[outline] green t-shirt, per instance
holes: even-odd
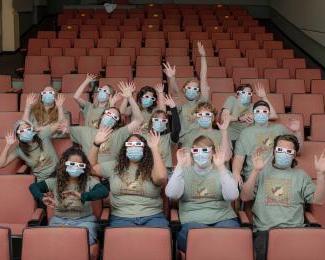
[[[251,103],[247,106],[245,106],[241,104],[240,103],[236,97],[232,96],[231,96],[229,97],[228,97],[223,107],[223,108],[228,109],[231,115],[238,118],[239,117],[244,115],[248,113],[252,113],[253,111],[253,107]],[[228,132],[231,139],[232,140],[237,140],[242,130],[249,126],[248,124],[244,122],[234,121],[232,122],[231,122],[228,128]]]
[[[191,127],[195,121],[193,115],[193,113],[198,104],[202,101],[198,100],[194,100],[196,101],[188,101],[185,103],[179,106],[178,107],[179,116],[181,125],[182,126],[181,129],[180,136],[182,136],[186,134]]]
[[[53,192],[56,204],[54,211],[54,215],[59,217],[72,218],[79,218],[88,216],[92,215],[91,202],[87,201],[86,200],[83,204],[80,199],[79,199],[74,196],[69,196],[65,198],[60,201],[58,196],[57,183],[57,178],[50,178],[45,181],[49,191]],[[88,177],[85,192],[91,191],[94,186],[100,182],[94,177]],[[64,191],[78,191],[78,184],[68,184]]]
[[[283,170],[273,167],[270,162],[260,174],[257,183],[254,206],[253,204],[254,225],[254,229],[258,231],[263,231],[278,227],[304,227],[304,204],[312,202],[315,191],[315,186],[309,176],[302,169],[291,168]]]
[[[195,222],[205,224],[212,224],[221,221],[237,217],[233,210],[230,201],[225,201],[222,195],[222,188],[219,173],[217,169],[213,168],[207,173],[200,175],[196,173],[192,167],[185,168],[183,173],[184,177],[184,192],[179,202],[179,209],[180,219],[182,224],[191,222]]]
[[[101,145],[99,149],[98,157],[98,161],[101,162],[116,160],[117,157],[125,141],[129,135],[128,127],[125,126],[118,129],[114,130],[109,140]],[[70,127],[70,134],[72,141],[81,145],[84,153],[88,156],[90,150],[93,144],[93,142],[98,130],[94,128],[85,126],[77,126],[75,127]]]
[[[252,169],[252,162],[251,158],[253,154],[257,148],[261,148],[262,153],[265,158],[271,156],[273,148],[275,138],[280,135],[289,134],[289,130],[281,124],[270,124],[266,127],[260,126],[256,124],[255,125],[245,128],[241,133],[236,143],[235,150],[235,155],[246,156],[246,160],[243,169],[243,174],[247,179]]]
[[[38,135],[42,141],[43,149],[41,149],[37,143],[32,144],[29,148],[29,156],[25,155],[19,146],[15,150],[16,155],[25,161],[26,165],[30,167],[33,173],[36,177],[38,182],[46,180],[55,170],[56,166],[58,162],[58,157],[55,149],[52,143],[51,137],[52,133],[50,127],[46,127],[38,133]]]
[[[162,212],[162,200],[160,195],[161,191],[161,187],[156,185],[151,181],[142,181],[140,178],[136,179],[136,168],[129,168],[121,178],[115,170],[116,162],[106,162],[100,164],[103,176],[109,178],[110,186],[110,201],[112,210],[111,214],[115,216],[132,218],[137,217],[142,217],[154,215]]]
[[[99,106],[87,101],[81,110],[83,114],[84,120],[84,125],[93,128],[97,128],[98,126],[99,121],[104,111],[109,108],[109,104],[108,102],[106,107],[99,107]]]

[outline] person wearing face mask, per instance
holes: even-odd
[[[39,130],[43,128],[52,124],[66,120],[70,123],[71,114],[62,107],[65,101],[65,98],[63,94],[58,94],[53,88],[48,86],[41,92],[40,96],[33,93],[27,95],[25,107],[23,116],[22,120],[29,121],[33,124],[33,126]],[[61,137],[65,134],[63,132],[62,134],[54,136],[55,137]]]
[[[152,116],[153,113],[157,110],[163,110],[165,111],[166,109],[164,105],[164,85],[161,83],[155,84],[155,88],[148,86],[142,87],[138,93],[137,94],[136,100],[141,111],[144,121],[142,128],[148,130],[148,125]],[[131,120],[132,119],[134,115],[133,115],[128,103],[127,99],[124,99],[121,104],[120,109],[121,107],[121,113],[128,116],[131,116]]]
[[[86,100],[82,97],[90,83],[96,80],[97,76],[92,74],[87,74],[86,78],[79,87],[74,94],[74,98],[80,107],[83,115],[84,121],[84,125],[89,127],[96,128],[101,117],[104,111],[110,108],[115,106],[117,102],[121,99],[121,96],[118,94],[115,95],[115,93],[112,87],[105,85],[97,88],[93,96],[93,103]]]
[[[65,131],[67,126],[65,122],[52,124],[49,126],[43,128],[39,131],[36,131],[31,122],[21,120],[17,122],[13,132],[8,132],[5,138],[7,140],[0,156],[0,168],[4,167],[17,158],[19,158],[24,161],[27,166],[30,167],[32,174],[35,175],[38,182],[47,179],[55,170],[58,159],[56,151],[51,140],[53,135],[57,132]]]
[[[221,117],[223,117],[226,115],[230,115],[230,124],[228,129],[230,138],[234,145],[240,134],[242,130],[254,123],[253,114],[253,106],[252,102],[253,90],[252,86],[249,84],[244,84],[239,86],[236,93],[236,97],[234,96],[229,96],[226,101],[223,107]],[[270,101],[268,100],[266,92],[264,87],[261,83],[257,81],[255,88],[255,92],[257,96],[262,100],[268,103],[270,107],[270,113],[269,120],[273,120],[277,119],[277,114]]]
[[[125,138],[136,129],[140,127],[143,121],[143,118],[138,106],[134,99],[132,94],[134,91],[135,87],[133,83],[124,83],[122,82],[118,85],[121,91],[120,95],[127,99],[131,106],[134,117],[132,121],[125,126],[120,127],[121,117],[120,111],[116,107],[112,107],[104,111],[98,123],[98,128],[95,128],[87,126],[78,126],[70,127],[70,134],[72,141],[80,145],[81,145],[83,152],[88,155],[90,150],[92,146],[97,146],[99,149],[99,162],[115,160],[118,153],[120,149],[123,145]],[[101,144],[97,144],[94,140],[96,135],[98,131],[107,131],[110,133],[110,137],[105,143]]]
[[[198,41],[197,46],[201,59],[200,63],[201,67],[200,74],[200,82],[195,79],[186,82],[183,88],[183,92],[186,100],[186,102],[178,107],[182,128],[180,135],[184,135],[193,123],[192,119],[192,115],[193,111],[197,105],[201,102],[210,102],[210,88],[207,81],[207,69],[206,52],[204,47],[200,41]],[[169,63],[164,64],[164,72],[167,76],[170,93],[173,96],[180,98],[180,91],[176,79],[176,66],[171,67]]]
[[[289,125],[285,126],[281,124],[269,124],[270,111],[271,111],[269,103],[262,100],[255,102],[253,108],[253,113],[254,123],[253,125],[242,130],[238,140],[236,142],[234,159],[232,165],[234,176],[240,185],[243,183],[241,175],[242,173],[245,180],[247,179],[252,169],[252,155],[255,150],[258,147],[265,158],[271,154],[275,136],[292,133],[298,137],[300,145],[303,143],[303,135],[301,129],[300,122],[296,120],[289,121]]]
[[[92,148],[89,155],[89,159],[95,170],[96,176],[108,178],[110,185],[110,191],[111,215],[109,219],[109,227],[129,227],[140,226],[166,228],[168,227],[168,222],[163,213],[163,205],[161,195],[161,188],[167,181],[167,171],[164,163],[161,157],[159,149],[160,135],[152,130],[147,139],[137,134],[130,135],[125,141],[124,145],[121,149],[117,161],[108,162],[97,164],[97,157],[98,149]],[[96,143],[104,143],[107,137],[106,133],[98,133],[95,140]]]
[[[296,157],[299,150],[299,143],[297,138],[293,135],[280,135],[274,139],[273,155],[265,159],[257,148],[252,158],[253,164],[252,171],[247,180],[242,187],[240,197],[244,202],[254,200],[253,208],[254,244],[257,260],[266,260],[268,232],[271,228],[283,228],[304,227],[304,207],[306,203],[321,204],[325,202],[325,149],[319,158],[315,157],[314,165],[317,173],[316,186],[305,171],[296,167],[297,165]]]
[[[221,148],[216,149],[212,140],[204,136],[200,136],[194,140],[192,149],[184,148],[177,151],[177,166],[166,187],[165,192],[170,199],[179,200],[179,215],[182,226],[177,238],[179,249],[185,252],[186,248],[187,235],[190,229],[196,228],[215,227],[239,227],[239,222],[235,213],[231,205],[231,201],[236,200],[239,194],[236,182],[225,165],[226,159],[226,152]]]
[[[56,172],[56,177],[50,178],[44,181],[30,185],[30,190],[32,194],[37,201],[54,210],[54,215],[49,222],[49,226],[61,226],[84,227],[88,229],[91,259],[95,260],[98,256],[94,249],[97,243],[96,218],[93,213],[91,205],[91,201],[100,200],[108,196],[108,189],[95,178],[91,176],[91,166],[85,154],[78,147],[71,147],[63,153],[58,165]],[[50,191],[54,196],[47,195]]]
[[[217,123],[219,130],[215,129],[216,127],[214,123],[217,113],[214,108],[210,103],[200,102],[194,111],[195,124],[192,125],[187,131],[187,133],[180,137],[180,142],[182,146],[189,148],[192,146],[193,142],[198,136],[203,135],[210,138],[214,143],[215,147],[222,146],[226,153],[226,161],[229,161],[232,155],[232,148],[231,142],[229,138],[227,129],[229,124],[230,117],[228,116],[224,117],[224,119],[221,123]]]

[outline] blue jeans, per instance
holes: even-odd
[[[188,233],[190,229],[200,228],[219,227],[240,227],[240,224],[238,218],[235,218],[231,219],[225,220],[211,224],[200,224],[202,223],[193,222],[182,224],[181,230],[179,231],[177,239],[178,247],[178,248],[184,252],[186,251]]]
[[[169,224],[165,217],[164,213],[159,213],[154,215],[142,217],[128,218],[124,217],[120,217],[112,215],[110,216],[108,225],[115,228],[122,227],[133,227],[140,226],[149,227],[164,228],[168,228]]]

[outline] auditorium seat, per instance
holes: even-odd
[[[0,93],[11,92],[13,90],[12,87],[12,79],[10,75],[0,75]]]
[[[56,56],[51,59],[51,74],[52,78],[61,78],[64,76],[63,75],[72,73],[76,71],[76,69],[74,57],[64,56]]]
[[[61,92],[64,93],[75,93],[77,89],[86,78],[86,74],[65,74],[67,75],[63,75],[62,79]],[[87,92],[87,89],[86,90]]]
[[[312,114],[311,117],[311,127],[310,138],[308,138],[312,141],[324,141],[325,143],[325,130],[324,132],[325,126],[325,114]]]
[[[236,94],[234,93],[212,93],[211,100],[212,105],[214,106],[217,111],[221,111],[225,102],[229,96],[233,96]]]
[[[169,42],[171,40],[185,40],[186,38],[186,32],[174,31],[176,32],[172,31],[174,32],[168,32],[168,38]]]
[[[70,56],[75,58],[75,63],[78,64],[79,60],[79,59],[81,56],[85,56],[87,55],[87,51],[86,48],[66,48],[62,51],[64,52],[64,56]]]
[[[70,138],[60,138],[56,139],[53,139],[52,141],[55,149],[59,157],[61,157],[64,152],[73,145],[73,144]]]
[[[48,40],[49,39],[40,39],[30,38],[28,41],[27,55],[32,56],[39,56],[40,54],[41,48],[44,48],[49,47]]]
[[[137,56],[136,65],[139,66],[160,66],[161,62],[161,57],[159,56]]]
[[[58,32],[58,38],[61,39],[68,39],[72,40],[76,38],[77,38],[77,36],[78,32],[76,31],[62,31],[64,30]]]
[[[258,72],[256,68],[234,68],[232,77],[234,81],[235,85],[235,87],[238,87],[240,83],[241,79],[248,79],[250,78],[255,79],[259,78],[258,76]],[[210,77],[209,74],[208,76]]]
[[[312,80],[311,83],[311,93],[317,93],[324,94],[325,96],[325,80]]]
[[[27,56],[25,60],[25,64],[24,71],[25,74],[42,74],[49,70],[49,60],[47,56]]]
[[[146,39],[145,42],[145,47],[154,48],[161,48],[163,57],[165,55],[166,45],[165,39]]]
[[[264,41],[272,41],[274,40],[274,36],[273,33],[256,33],[255,36],[255,40],[259,41],[259,44],[262,49],[263,46]]]
[[[239,47],[239,42],[244,41],[251,41],[252,39],[252,35],[250,33],[246,33],[246,32],[244,33],[233,33],[232,37],[233,39],[234,40],[235,40],[238,47]],[[259,48],[258,46],[257,48]]]
[[[290,76],[289,69],[277,68],[279,69],[265,69],[264,72],[264,78],[269,79],[270,83],[270,88],[271,92],[275,92],[276,90],[276,81],[279,79],[290,79]]]
[[[114,48],[118,47],[119,43],[117,39],[106,39],[100,38],[102,39],[98,39],[97,46],[97,48]],[[112,54],[112,52],[109,53]]]
[[[305,93],[305,89],[304,82],[303,80],[295,79],[277,79],[276,82],[276,93],[279,93],[284,94],[285,99],[285,103],[286,107],[290,107],[291,105],[291,98],[293,93]]]
[[[277,60],[273,58],[255,58],[254,61],[254,67],[257,68],[258,72],[259,78],[264,78],[264,70],[267,69],[276,69],[277,67]]]
[[[294,58],[294,53],[293,49],[276,49],[272,50],[272,58],[278,59],[277,60],[279,69],[281,67],[282,67],[284,58],[285,59]]]
[[[6,227],[10,228],[13,236],[18,236],[22,235],[23,229],[33,222],[39,225],[43,214],[43,210],[36,207],[36,203],[32,195],[29,190],[30,185],[35,182],[35,177],[31,175],[0,175],[0,202],[1,206],[0,217],[0,226]]]
[[[257,58],[266,58],[267,56],[266,50],[264,49],[247,49],[246,51],[246,55],[244,55],[248,58],[249,66],[252,67],[254,66],[254,59]]]
[[[233,68],[244,68],[249,67],[248,63],[248,59],[246,58],[227,58],[225,61],[225,65],[228,77],[231,78],[233,73]]]
[[[74,48],[84,48],[88,49],[93,48],[95,47],[95,43],[93,39],[74,39]]]
[[[0,112],[17,112],[18,110],[18,95],[15,93],[0,93]]]
[[[98,56],[80,56],[77,67],[78,67],[78,73],[80,74],[84,74],[89,73],[98,75],[103,71],[102,68],[102,57]]]
[[[252,231],[249,229],[236,228],[238,229],[230,228],[204,228],[202,229],[191,229],[188,234],[187,243],[186,260],[195,260],[200,259],[209,260],[222,259],[235,260],[239,259],[246,260],[254,260],[254,254],[252,236]],[[236,250],[228,250],[233,247],[234,243],[236,244],[237,248]]]
[[[135,63],[136,57],[136,53],[135,48],[124,48],[120,47],[122,48],[114,48],[113,53],[114,56],[130,56],[131,61],[131,65],[133,65]]]
[[[126,82],[130,79],[126,78],[100,78],[99,81],[99,87],[106,85],[111,86],[115,89],[114,90],[118,91],[119,89],[118,85],[122,80],[122,82]]]
[[[89,256],[88,231],[86,228],[69,227],[65,226],[66,227],[37,227],[25,229],[23,233],[22,260],[29,260],[46,259],[50,260],[59,259],[65,260],[68,259],[89,260]],[[62,250],[66,248],[69,250]]]
[[[123,36],[124,40],[129,39],[131,39],[136,40],[141,42],[143,37],[143,33],[140,31],[127,31],[125,32],[124,32]]]
[[[106,77],[113,78],[128,78],[128,80],[132,80],[133,78],[132,70],[131,66],[106,66]]]
[[[291,108],[292,113],[302,113],[304,117],[304,123],[306,127],[310,127],[310,118],[311,114],[322,114],[325,112],[324,109],[324,99],[323,95],[319,94],[293,94],[292,97],[292,110]]]
[[[234,92],[234,83],[232,78],[208,78],[207,81],[211,92],[224,92],[228,93],[230,92]]]
[[[62,56],[63,52],[62,48],[41,48],[41,56],[47,56],[51,62],[51,58],[54,56]]]
[[[114,30],[107,31],[105,30],[101,32],[101,38],[104,39],[116,39],[119,44],[121,40],[121,35],[120,31],[112,31]]]
[[[171,239],[171,235],[169,229],[152,228],[142,227],[136,227],[134,228],[106,228],[105,233],[103,256],[103,260],[111,260],[115,259],[122,260],[136,259],[147,260],[172,260]],[[126,242],[128,246],[126,251],[125,248]]]
[[[285,113],[285,105],[284,98],[283,94],[275,94],[271,93],[273,94],[268,94],[268,98],[272,104],[274,108],[277,112],[278,113]],[[253,103],[261,99],[255,95],[253,95]]]
[[[142,40],[140,39],[130,39],[126,38],[121,40],[121,47],[124,48],[134,48],[135,50],[136,56],[140,55],[139,54],[140,49],[142,45]]]
[[[162,54],[161,48],[157,48],[143,47],[145,48],[140,48],[140,50],[139,55],[142,56],[160,56],[161,58]]]
[[[37,34],[37,38],[40,39],[55,39],[56,37],[56,31],[38,31]]]
[[[50,39],[49,42],[49,47],[54,48],[68,48],[72,47],[72,43],[70,39],[65,39],[60,38],[56,39]]]
[[[215,42],[215,46],[216,50],[225,49],[235,49],[237,48],[236,41],[234,40],[216,40]]]
[[[136,77],[144,77],[151,78],[149,77],[156,78],[162,78],[162,70],[161,66],[137,66],[136,69]]]
[[[73,125],[79,124],[82,120],[82,117],[79,105],[77,103],[74,99],[73,97],[74,93],[66,93],[65,96],[64,108],[71,113],[71,121]],[[89,100],[89,95],[85,93],[83,95],[82,93],[82,98],[87,101]]]
[[[25,75],[24,76],[24,83],[23,92],[26,93],[40,93],[46,86],[50,86],[51,84],[51,76],[47,74],[27,74]]]
[[[274,122],[282,124],[286,126],[288,126],[291,121],[294,120],[298,120],[300,122],[301,130],[303,136],[304,138],[304,130],[303,132],[304,126],[304,119],[302,114],[288,113],[277,113],[278,117],[278,119]]]
[[[284,229],[274,229],[270,230],[269,235],[267,257],[268,260],[289,260],[287,259],[302,260],[310,259],[317,260],[322,260],[325,252],[323,242],[325,238],[325,230],[320,228],[286,228]]]
[[[6,175],[17,174],[19,171],[20,173],[21,167],[22,167],[24,163],[20,158],[16,158],[16,159],[11,162],[11,163],[6,166],[2,168],[0,168],[0,175]],[[4,138],[0,138],[0,150],[1,148],[0,152],[2,152],[2,149],[5,147],[6,141]],[[13,130],[13,126],[9,126],[12,128],[8,128],[5,130],[10,131],[8,130]],[[5,125],[4,127],[6,127]],[[9,127],[8,125],[7,127]]]
[[[254,85],[255,87],[256,83],[258,83],[262,84],[262,85],[265,89],[266,93],[270,93],[270,87],[269,80],[267,79],[241,79],[240,84],[250,84],[254,89]]]
[[[321,80],[321,70],[319,69],[296,69],[295,79],[303,79],[305,82],[305,86],[306,92],[310,92],[311,90],[311,81],[314,80]]]
[[[306,63],[305,59],[301,58],[297,58],[293,59],[284,59],[283,62],[283,68],[288,68],[290,73],[290,77],[293,78],[295,78],[295,75],[296,69],[302,69],[306,68]]]
[[[93,39],[96,43],[97,41],[97,40],[99,37],[99,32],[97,30],[93,31],[91,30],[87,31],[89,30],[85,31],[81,30],[80,33],[79,37],[81,38],[79,39]]]
[[[8,260],[12,259],[11,252],[11,234],[10,229],[2,227],[0,227],[0,259],[4,260]]]
[[[243,41],[239,41],[238,46],[241,51],[242,55],[245,55],[246,51],[250,49],[259,49],[259,45],[258,41],[254,40],[241,40]]]

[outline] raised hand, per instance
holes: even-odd
[[[171,67],[171,65],[167,62],[168,63],[163,63],[164,68],[163,71],[169,79],[170,78],[175,77],[176,73],[176,66]]]
[[[153,150],[153,149],[157,149],[159,146],[160,138],[160,134],[154,131],[150,131],[148,136],[147,143],[149,147]]]
[[[165,95],[164,100],[165,105],[171,108],[175,108],[176,107],[176,103],[175,102],[170,95]]]
[[[42,199],[42,201],[47,207],[51,208],[55,208],[56,204],[55,199],[52,197],[48,196],[44,196]]]
[[[155,91],[156,89],[157,93],[163,93],[164,91],[164,87],[163,83],[157,83],[155,86]]]
[[[62,107],[64,103],[66,98],[65,97],[63,94],[58,94],[58,95],[55,102],[56,102],[56,106],[58,107]]]
[[[258,172],[259,172],[264,168],[267,163],[268,160],[263,158],[262,153],[257,149],[256,149],[252,157],[253,169],[257,171]]]
[[[72,196],[77,198],[80,199],[81,199],[81,193],[77,191],[69,190],[71,191],[63,191],[62,194],[64,198]]]
[[[134,83],[119,82],[118,86],[121,92],[121,94],[124,98],[128,98],[132,97],[133,92],[135,91],[135,87]]]
[[[37,103],[39,96],[37,94],[33,93],[32,93],[28,95],[26,99],[26,107],[29,108],[30,108]]]
[[[186,148],[182,148],[177,150],[177,166],[186,167],[191,166],[192,162],[191,154],[189,149]]]
[[[203,42],[198,41],[197,44],[198,49],[200,56],[206,56],[206,52],[204,47],[202,43]]]
[[[255,85],[255,92],[257,96],[261,98],[265,98],[267,95],[264,87],[261,82],[257,81]]]
[[[114,95],[109,95],[109,103],[111,107],[115,106],[117,102],[118,102],[123,98],[120,92],[117,92],[119,93],[115,93]]]
[[[240,122],[244,122],[248,124],[252,124],[254,122],[253,115],[252,113],[247,113],[245,114],[241,116],[240,116],[239,120]]]
[[[213,161],[214,165],[218,168],[224,166],[226,154],[224,149],[221,147],[217,147],[216,150],[215,154],[213,156]]]
[[[217,122],[217,126],[218,126],[220,130],[227,130],[230,123],[230,116],[229,114],[225,114],[227,115],[223,116],[222,122],[220,123]]]
[[[301,124],[299,120],[295,119],[290,119],[287,126],[292,132],[296,132],[300,130],[301,128]]]
[[[88,73],[86,77],[86,80],[89,82],[91,82],[97,79],[97,75]]]
[[[325,149],[324,149],[320,156],[319,155],[319,159],[315,154],[314,157],[314,163],[315,171],[316,169],[317,173],[320,173],[325,174]]]
[[[17,139],[13,131],[9,131],[5,137],[6,141],[6,144],[9,146],[11,146],[15,144],[16,142],[17,144]]]
[[[94,142],[97,145],[102,145],[100,144],[107,142],[110,137],[113,131],[113,129],[106,127],[104,128],[99,128],[95,137]]]

